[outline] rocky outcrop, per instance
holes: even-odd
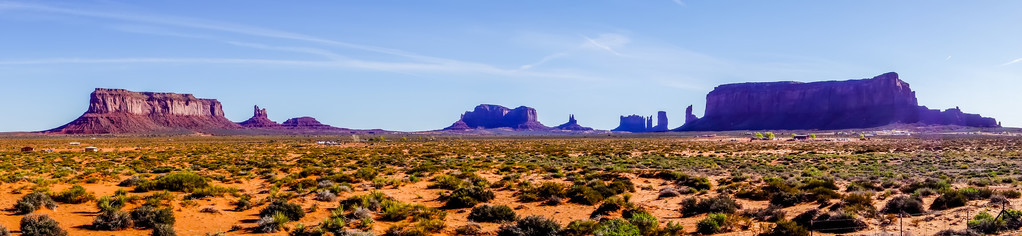
[[[302,129],[319,130],[340,129],[338,128],[323,124],[314,118],[305,116],[307,117],[303,117],[291,118],[280,124],[281,126],[289,129]]]
[[[693,106],[691,105],[686,108],[685,123],[682,125],[687,124],[693,122],[699,118],[697,116],[693,114]]]
[[[651,119],[647,122],[651,123],[647,126],[649,127],[651,126],[650,131],[656,132],[669,130],[668,125],[668,120],[667,115],[665,111],[659,111],[657,115],[657,126],[652,126],[652,119]]]
[[[899,79],[898,74],[890,72],[869,79],[804,83],[798,82],[774,82],[729,84],[718,86],[707,95],[707,105],[704,117],[687,123],[678,130],[705,131],[734,130],[792,129],[839,129],[876,127],[896,123],[949,124],[983,127],[1000,127],[992,118],[983,118],[978,115],[965,114],[956,109],[942,112],[927,109],[918,105],[914,92],[910,89],[909,84]]]
[[[512,109],[497,105],[483,104],[475,107],[474,111],[469,111],[463,114],[460,119],[451,126],[444,129],[445,130],[483,129],[500,128],[511,128],[517,130],[549,130],[550,128],[540,123],[537,119],[538,115],[535,109],[528,107],[522,106]]]
[[[261,109],[256,105],[254,108],[254,115],[249,119],[238,124],[244,127],[251,128],[278,128],[283,127],[279,124],[269,119],[267,113],[266,109]]]
[[[621,116],[619,126],[611,131],[620,131],[637,133],[640,132],[649,132],[668,131],[668,119],[665,111],[659,111],[657,117],[657,123],[655,127],[653,124],[653,116],[645,117],[638,115]]]
[[[554,127],[554,129],[573,131],[590,131],[595,129],[588,127],[584,127],[578,124],[577,125],[577,121],[574,116],[575,115],[569,115],[569,119],[567,123]]]
[[[82,116],[67,124],[44,132],[66,134],[140,133],[178,131],[186,130],[195,131],[234,129],[241,128],[238,124],[233,123],[224,117],[221,104],[216,99],[199,99],[190,94],[139,92],[134,92],[122,89],[106,89],[98,88],[91,94],[89,108]]]

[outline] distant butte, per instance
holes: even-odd
[[[238,124],[244,127],[253,128],[282,128],[281,124],[280,124],[269,119],[267,113],[266,108],[260,109],[257,104],[254,108],[254,115],[249,119]]]
[[[761,130],[770,129],[841,129],[878,127],[895,123],[933,125],[953,125],[977,127],[1001,127],[996,120],[975,114],[967,114],[956,108],[943,111],[934,110],[918,105],[915,92],[910,89],[909,84],[899,79],[898,73],[890,72],[868,79],[803,83],[799,82],[771,82],[728,84],[718,86],[708,94],[704,117],[696,119],[686,116],[686,124],[675,130],[686,131]]]
[[[512,109],[498,105],[483,104],[475,107],[473,111],[465,112],[458,121],[443,130],[491,129],[494,128],[510,128],[516,130],[550,130],[551,128],[540,123],[537,119],[538,115],[535,109],[528,107],[522,106]]]

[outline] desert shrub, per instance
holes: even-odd
[[[437,176],[432,179],[433,182],[428,185],[427,184],[427,188],[436,188],[443,189],[454,190],[467,185],[467,182],[459,178],[447,174],[443,174]]]
[[[135,226],[141,228],[150,228],[160,224],[173,225],[176,220],[171,209],[167,208],[159,208],[149,205],[143,205],[136,208],[130,212],[133,221]]]
[[[840,205],[843,209],[855,212],[860,212],[875,213],[876,210],[873,204],[873,200],[870,194],[864,193],[849,193],[842,198]]]
[[[151,181],[144,182],[136,186],[135,190],[141,192],[156,190],[182,191],[187,192],[191,191],[195,189],[204,188],[208,186],[207,180],[203,177],[195,173],[189,172],[176,172]]]
[[[356,230],[350,229],[343,229],[333,233],[334,236],[376,236],[373,232]]]
[[[759,234],[759,236],[808,236],[809,232],[806,228],[794,222],[786,220],[780,220],[772,227],[770,231]]]
[[[370,181],[375,178],[378,174],[378,171],[374,168],[360,168],[354,173],[354,177],[357,178],[368,181]]]
[[[340,204],[348,209],[361,208],[365,208],[374,211],[380,209],[382,202],[389,200],[393,200],[392,198],[381,192],[374,191],[368,194],[352,196],[347,199],[341,201]]]
[[[289,216],[286,215],[282,212],[278,212],[274,211],[270,215],[262,216],[257,222],[257,226],[256,230],[260,232],[267,233],[272,233],[277,232],[282,230],[287,223],[291,221]]]
[[[91,193],[87,192],[81,185],[75,185],[70,188],[66,190],[53,195],[53,200],[63,203],[76,204],[84,203],[95,199],[95,196]]]
[[[773,205],[767,206],[769,207],[748,211],[745,212],[741,215],[755,219],[759,221],[774,222],[785,219],[786,212],[780,207]]]
[[[505,205],[481,205],[473,208],[468,216],[468,219],[473,221],[480,222],[509,222],[514,221],[517,217],[516,213],[509,207]]]
[[[680,236],[685,234],[684,226],[679,223],[673,221],[669,221],[663,228],[659,230],[658,235],[663,236]]]
[[[866,222],[856,216],[853,212],[841,210],[837,210],[825,214],[821,214],[814,219],[812,225],[814,231],[829,233],[848,233],[858,231],[866,228],[867,226]]]
[[[596,208],[592,214],[591,212],[591,218],[594,218],[598,216],[608,215],[610,212],[614,212],[623,209],[629,209],[634,207],[633,205],[622,198],[616,196],[607,199],[607,200],[600,204],[600,206]]]
[[[986,199],[992,196],[994,191],[988,188],[977,188],[969,187],[959,190],[960,193],[964,195],[970,200],[975,200]]]
[[[630,215],[632,216],[628,218],[629,223],[633,225],[638,228],[639,232],[643,235],[648,236],[653,236],[658,233],[659,225],[658,219],[654,216],[646,212],[641,212]]]
[[[711,234],[727,232],[728,216],[724,214],[718,213],[711,213],[697,223],[697,232],[701,234],[705,234],[707,235]]]
[[[236,211],[244,211],[252,208],[254,205],[251,201],[251,195],[242,195],[237,201],[233,202],[235,212]]]
[[[133,187],[138,185],[148,180],[143,179],[138,176],[137,176],[132,176],[120,182],[117,186],[124,187]]]
[[[959,230],[948,229],[940,231],[937,233],[933,235],[935,236],[981,236],[983,235],[979,233],[971,230]]]
[[[627,221],[620,219],[615,219],[603,222],[599,224],[594,232],[594,236],[640,236],[642,235],[639,228]]]
[[[474,187],[470,187],[460,188],[451,193],[447,198],[445,206],[452,208],[461,208],[472,207],[481,202],[488,202],[496,197],[492,191],[476,186]]]
[[[498,236],[557,236],[561,230],[560,225],[553,221],[540,216],[529,216],[518,220],[513,224],[501,226],[497,233]]]
[[[680,196],[681,194],[676,188],[669,186],[659,190],[658,198],[657,199],[671,198],[672,197]]]
[[[582,185],[573,185],[568,192],[568,195],[571,202],[588,205],[594,205],[604,200],[604,196],[602,194],[588,186]]]
[[[471,222],[467,224],[456,228],[455,229],[455,233],[458,235],[479,235],[483,234],[481,225],[477,223],[473,223]]]
[[[20,214],[28,214],[33,212],[43,207],[50,209],[56,209],[57,205],[49,196],[41,192],[34,192],[26,195],[16,202],[14,209]]]
[[[951,185],[947,181],[936,179],[929,178],[921,182],[916,182],[904,185],[898,190],[905,194],[909,194],[914,193],[918,189],[924,188],[928,188],[940,191],[943,190],[950,189]]]
[[[11,234],[9,230],[5,227],[2,225],[0,225],[0,236],[10,236]]]
[[[282,201],[274,201],[266,207],[260,211],[260,217],[274,216],[277,212],[282,214],[292,221],[297,221],[305,216],[305,212],[300,205],[294,203],[290,203]]]
[[[717,195],[719,196],[696,200],[693,198],[688,198],[682,201],[682,207],[681,211],[684,216],[691,216],[706,213],[723,213],[730,214],[735,212],[742,207],[731,197],[724,195]]]
[[[775,205],[788,207],[789,206],[793,206],[808,200],[805,195],[799,192],[779,192],[771,194],[770,200],[770,204]]]
[[[819,209],[815,208],[812,208],[792,218],[791,221],[792,221],[800,225],[806,226],[807,225],[811,225],[811,223],[819,214]]]
[[[236,194],[239,189],[231,187],[215,186],[208,186],[201,188],[193,189],[189,195],[185,196],[185,199],[199,199],[209,197],[220,197],[229,194]]]
[[[953,190],[949,190],[944,193],[936,198],[931,204],[930,209],[933,210],[941,210],[953,208],[962,206],[966,205],[969,199],[966,195],[958,191]]]
[[[1005,198],[1016,199],[1022,197],[1022,192],[1021,192],[1014,190],[1004,190],[1002,191],[998,191],[997,194],[1001,195],[1007,197]]]
[[[106,196],[99,198],[96,202],[96,207],[102,212],[117,211],[123,208],[128,202],[136,201],[140,198],[136,196],[118,195],[113,196]]]
[[[1022,211],[1010,209],[1005,209],[1002,213],[1001,218],[1005,221],[1005,225],[1007,229],[1011,229],[1013,230],[1017,229],[1022,228]]]
[[[653,176],[645,176],[648,177],[654,177],[666,180],[676,181],[674,182],[679,185],[691,187],[697,191],[708,190],[713,186],[706,177],[694,177],[683,173],[665,170],[659,172]]]
[[[320,201],[331,202],[336,201],[337,197],[334,193],[328,190],[320,190],[316,192],[316,197],[315,195],[314,200]]]
[[[292,231],[288,232],[288,236],[321,236],[326,235],[326,233],[322,228],[316,227],[308,227],[303,224],[298,224]]]
[[[967,221],[968,229],[987,234],[994,234],[1003,229],[1007,227],[1003,219],[997,218],[985,211],[978,214],[971,220]]]
[[[60,227],[59,223],[47,215],[43,214],[29,214],[21,219],[20,226],[21,234],[25,236],[64,236],[68,234]]]
[[[805,200],[812,201],[824,201],[832,199],[842,198],[841,194],[838,193],[834,190],[829,188],[821,187],[818,187],[806,190],[805,191],[806,195],[805,196]]]
[[[898,214],[902,213],[913,214],[917,214],[925,212],[925,208],[923,204],[922,198],[902,195],[893,198],[887,202],[884,208],[882,208],[881,212],[887,214]]]
[[[596,228],[598,224],[597,222],[590,220],[576,220],[569,223],[561,233],[562,235],[567,236],[581,236],[592,235]]]
[[[92,228],[96,230],[101,230],[114,231],[129,228],[133,226],[133,222],[132,218],[130,214],[126,212],[117,210],[118,211],[105,211],[98,215],[94,220],[92,224]]]

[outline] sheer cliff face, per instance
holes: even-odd
[[[921,113],[925,113],[926,109],[918,105],[915,94],[906,83],[898,78],[898,74],[891,72],[868,79],[841,81],[832,81],[805,83],[793,82],[747,83],[720,85],[708,94],[705,116],[690,122],[680,129],[685,130],[750,130],[773,129],[835,129],[875,127],[896,123],[915,123],[921,121]]]
[[[474,108],[474,110],[464,113],[461,119],[453,125],[444,130],[460,130],[482,128],[486,129],[493,128],[510,128],[518,130],[546,130],[550,128],[540,123],[537,119],[538,115],[535,109],[528,107],[522,106],[512,109],[497,105],[483,104]]]
[[[238,124],[244,127],[253,128],[278,128],[282,125],[268,119],[268,114],[265,108],[261,109],[257,106],[254,106],[254,112],[253,117]]]
[[[188,130],[198,131],[205,130],[236,129],[240,126],[225,118],[221,105],[216,99],[199,99],[190,94],[135,92],[119,89],[96,89],[91,96],[89,108],[85,114],[70,123],[46,132],[72,134],[136,133]]]

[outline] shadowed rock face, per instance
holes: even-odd
[[[550,128],[540,123],[537,119],[538,115],[535,109],[528,107],[522,106],[512,109],[497,105],[483,104],[478,106],[472,111],[464,113],[459,121],[454,123],[452,126],[445,128],[445,130],[455,130],[474,129],[481,128],[485,129],[494,128],[511,128],[517,130],[549,130]]]
[[[287,120],[280,125],[290,129],[338,129],[338,128],[327,125],[321,123],[313,117],[298,117],[296,118],[292,118]]]
[[[51,133],[72,134],[140,133],[168,131],[190,130],[195,131],[233,129],[241,128],[238,124],[233,123],[224,117],[221,104],[216,99],[199,99],[190,94],[139,92],[134,92],[122,89],[106,89],[98,88],[91,95],[89,108],[81,117],[63,126],[45,132]]]
[[[914,93],[906,83],[898,78],[898,74],[891,72],[869,79],[804,83],[798,82],[774,82],[729,84],[718,86],[707,95],[707,105],[704,117],[689,122],[679,129],[699,131],[783,129],[839,129],[876,127],[896,123],[948,124],[987,127],[999,127],[992,118],[983,118],[978,115],[948,115],[919,106]]]
[[[238,124],[244,127],[253,128],[277,128],[281,127],[281,125],[269,119],[268,120],[268,115],[266,109],[260,109],[257,105],[254,108],[254,115],[249,119]]]
[[[668,131],[668,119],[665,111],[659,111],[657,117],[657,123],[655,127],[653,124],[653,116],[645,117],[637,115],[621,116],[619,126],[611,131],[620,131],[637,133],[640,132],[647,132]]]
[[[566,130],[575,131],[586,131],[595,130],[592,128],[588,127],[584,127],[578,124],[577,125],[577,120],[575,119],[573,115],[570,115],[567,123],[554,127],[554,129]]]

